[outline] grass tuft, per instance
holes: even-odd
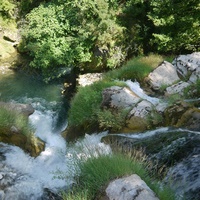
[[[114,79],[123,80],[130,80],[134,81],[136,80],[142,83],[145,77],[155,68],[163,61],[163,58],[161,56],[155,55],[154,56],[153,54],[146,57],[137,57],[130,60],[123,66],[120,68],[106,73],[104,77],[107,80],[116,80]]]
[[[21,133],[28,136],[32,134],[32,129],[29,124],[28,122],[28,118],[27,117],[12,110],[7,109],[3,107],[1,107],[0,114],[0,130],[4,130],[4,128],[11,128],[13,126],[20,130],[20,134]]]
[[[102,155],[98,157],[92,157],[88,159],[84,162],[79,163],[80,171],[79,177],[77,179],[77,185],[68,193],[63,193],[63,199],[66,200],[77,199],[88,200],[100,197],[104,194],[105,189],[109,182],[114,179],[135,174],[139,175],[147,184],[157,195],[161,200],[174,200],[174,193],[168,187],[162,186],[162,189],[159,182],[154,180],[149,176],[145,166],[142,162],[137,159],[139,158],[131,158],[128,156],[119,153],[115,153],[112,155]],[[140,154],[139,156],[144,155]]]

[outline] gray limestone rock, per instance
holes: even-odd
[[[154,193],[139,176],[135,174],[131,175],[131,176],[115,180],[110,183],[106,189],[106,194],[109,200],[152,200],[158,200]]]
[[[152,72],[148,75],[147,81],[154,90],[159,90],[162,86],[166,85],[170,85],[179,80],[180,80],[176,71],[176,68],[170,63],[166,61],[165,61]]]

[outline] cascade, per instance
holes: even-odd
[[[1,143],[1,153],[5,158],[1,161],[0,178],[0,199],[6,199],[25,200],[30,199],[34,200],[42,198],[45,189],[47,189],[53,193],[58,193],[62,189],[66,189],[74,182],[73,178],[77,172],[76,165],[77,158],[87,157],[90,156],[90,152],[97,155],[100,153],[110,153],[111,151],[108,145],[106,145],[100,142],[101,137],[107,133],[103,133],[99,135],[86,136],[83,140],[76,143],[74,147],[67,147],[67,143],[60,135],[61,130],[58,132],[53,132],[53,125],[56,118],[56,112],[51,109],[45,109],[38,100],[32,103],[36,110],[29,118],[30,123],[36,128],[35,135],[40,138],[45,142],[45,150],[36,158],[31,157],[18,147]],[[80,153],[78,149],[82,149]],[[3,186],[6,188],[1,188]]]

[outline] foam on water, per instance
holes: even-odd
[[[35,135],[40,138],[45,142],[45,150],[36,158],[31,157],[18,147],[4,144],[0,144],[6,149],[4,151],[5,161],[3,161],[4,165],[0,172],[4,178],[0,182],[5,178],[10,176],[11,182],[4,191],[0,189],[0,199],[2,195],[4,199],[26,200],[31,199],[36,200],[42,197],[44,189],[47,188],[51,191],[57,193],[61,189],[69,187],[74,181],[74,176],[78,172],[76,163],[77,159],[90,157],[92,152],[93,156],[98,156],[100,154],[107,154],[111,152],[110,147],[100,142],[101,138],[105,133],[98,135],[87,135],[84,139],[79,141],[72,147],[67,147],[66,141],[60,136],[60,133],[53,132],[53,122],[55,119],[55,111],[51,109],[49,110],[41,109],[35,111],[30,117],[30,123],[36,128]],[[9,170],[5,171],[9,168]],[[56,178],[61,177],[63,178]]]
[[[133,92],[141,98],[146,100],[150,102],[154,105],[156,105],[161,101],[157,98],[148,96],[149,95],[146,95],[140,86],[140,84],[139,83],[135,81],[135,82],[130,81],[132,80],[128,80],[125,82]]]

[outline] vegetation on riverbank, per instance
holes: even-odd
[[[18,5],[19,9],[25,20],[22,27],[22,38],[21,43],[18,49],[31,60],[28,68],[36,70],[40,73],[46,82],[64,75],[69,68],[74,67],[84,71],[91,72],[118,68],[131,57],[141,55],[147,55],[152,52],[162,54],[174,54],[187,53],[199,50],[199,10],[200,8],[198,0],[190,2],[186,1],[176,2],[166,1],[158,2],[154,0],[146,1],[140,0],[134,1],[130,0],[126,1],[119,1],[115,0],[111,1],[100,0],[90,1],[80,1],[48,0],[27,1],[23,0]]]
[[[88,160],[84,162],[80,162],[79,166],[80,168],[80,173],[76,180],[78,184],[74,186],[70,192],[63,194],[63,200],[81,199],[79,200],[99,199],[105,195],[105,189],[109,182],[114,179],[135,174],[139,175],[156,194],[160,200],[175,200],[174,192],[166,186],[161,187],[158,180],[153,180],[149,175],[145,166],[144,161],[143,163],[134,157],[131,158],[126,155],[123,155],[119,153],[115,153],[112,155],[99,155],[99,157],[92,157],[88,159]],[[139,158],[142,159],[142,157]]]
[[[28,121],[28,117],[24,115],[10,109],[5,108],[1,107],[0,118],[0,129],[1,134],[3,133],[9,135],[12,130],[13,128],[13,132],[21,132],[19,133],[25,135],[28,137],[26,138],[31,137],[33,131],[31,126],[30,125]],[[9,130],[10,128],[11,130]]]
[[[162,56],[152,55],[145,57],[138,57],[134,58],[129,61],[119,69],[116,69],[108,72],[103,75],[103,79],[91,85],[83,87],[79,87],[75,95],[72,99],[68,115],[68,123],[69,127],[73,127],[77,126],[82,127],[82,132],[91,132],[92,127],[95,126],[96,129],[103,130],[107,130],[118,131],[122,128],[125,123],[125,120],[127,112],[126,110],[121,110],[121,112],[112,112],[108,110],[104,110],[101,106],[102,98],[102,93],[103,89],[113,86],[125,86],[124,80],[143,81],[144,77],[154,69],[158,64],[162,62],[164,58]]]

